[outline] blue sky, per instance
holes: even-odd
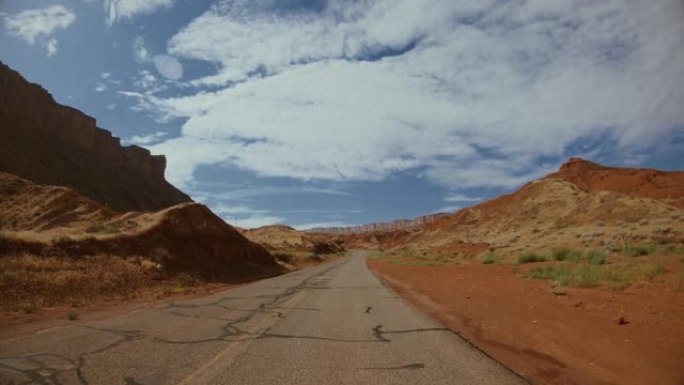
[[[229,221],[247,227],[283,222],[298,227],[349,225],[411,217],[432,212],[452,210],[507,192],[556,169],[569,156],[581,156],[607,164],[684,170],[684,4],[681,0],[631,1],[543,0],[420,0],[0,0],[0,59],[50,91],[58,102],[79,108],[127,143],[139,144],[168,157],[167,179]]]

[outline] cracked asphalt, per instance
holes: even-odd
[[[409,306],[393,292],[381,284],[367,268],[363,252],[356,252],[330,263],[257,282],[247,286],[191,300],[140,310],[98,321],[76,322],[32,334],[0,341],[0,384],[158,385],[165,384],[201,385],[206,384],[480,384],[525,384],[522,379],[457,336]]]

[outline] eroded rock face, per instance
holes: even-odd
[[[0,62],[0,170],[17,175],[37,183],[67,186],[108,207],[118,211],[153,211],[191,200],[164,179],[166,160],[164,156],[154,156],[146,149],[135,146],[121,146],[119,138],[115,137],[108,131],[97,127],[95,119],[73,108],[56,103],[52,96],[39,85],[30,83],[18,73]]]

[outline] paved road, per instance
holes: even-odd
[[[208,384],[371,384],[523,384],[521,379],[450,332],[413,309],[381,284],[368,270],[362,253],[356,253],[331,263],[269,279],[236,289],[197,299],[141,310],[99,321],[76,322],[17,338],[0,341],[0,384],[14,383],[103,385]]]

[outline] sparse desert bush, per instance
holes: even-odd
[[[528,253],[522,255],[518,257],[517,263],[520,264],[539,262],[542,262],[548,260],[545,256],[534,253]]]
[[[651,263],[647,264],[640,264],[635,267],[637,278],[643,281],[649,281],[658,275],[665,273],[666,269],[662,263]]]
[[[481,255],[480,260],[482,264],[493,264],[497,262],[498,262],[498,260],[494,254],[492,252],[488,251]]]
[[[296,262],[295,257],[295,256],[289,253],[281,252],[276,252],[272,254],[276,259],[285,263],[291,264]]]
[[[607,261],[607,256],[603,251],[597,250],[588,250],[586,253],[586,260],[589,264],[594,265],[602,265],[606,263]]]
[[[583,263],[572,269],[568,265],[549,266],[542,268],[536,268],[532,270],[528,276],[529,279],[545,279],[551,281],[551,285],[558,286],[593,287],[604,285],[620,288],[625,288],[629,282],[629,278],[627,275],[612,271],[608,266],[595,265]]]
[[[554,286],[592,287],[603,286],[616,289],[623,289],[636,282],[648,282],[658,275],[665,273],[665,269],[663,263],[640,263],[621,265],[614,265],[594,264],[587,262],[583,262],[573,268],[565,262],[554,266],[539,267],[532,269],[527,276],[528,279],[539,279],[548,280]]]
[[[553,259],[557,261],[563,261],[567,260],[569,255],[571,252],[571,250],[566,248],[562,248],[560,249],[554,249],[551,254]]]
[[[567,261],[575,263],[579,263],[582,261],[583,253],[581,250],[571,250],[569,254],[567,256]]]
[[[77,312],[72,312],[74,311],[70,312],[69,312],[67,317],[69,321],[70,320],[73,321],[73,320],[77,320],[79,315]]]
[[[625,247],[624,254],[631,256],[643,256],[647,255],[652,254],[656,251],[656,247],[651,244],[645,244],[641,245],[633,246],[629,247]]]

